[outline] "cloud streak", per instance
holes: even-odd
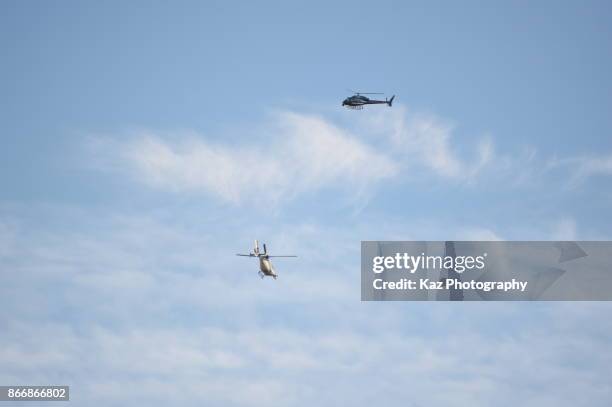
[[[612,176],[612,154],[601,154],[599,155],[583,155],[574,157],[562,158],[555,158],[550,160],[548,164],[549,168],[553,169],[560,168],[570,170],[570,182],[572,186],[574,186],[581,182],[582,182],[591,177],[600,176]]]
[[[362,120],[363,124],[372,132],[380,135],[382,139],[388,138],[388,150],[394,152],[409,172],[416,172],[422,176],[424,169],[440,177],[458,180],[472,180],[479,175],[480,171],[493,160],[495,153],[492,141],[486,137],[482,139],[474,146],[469,149],[476,153],[469,157],[462,157],[452,145],[455,129],[452,124],[436,115],[409,111],[405,106],[399,105],[391,111],[380,111]]]
[[[357,126],[343,126],[320,116],[286,112],[276,113],[273,118],[263,129],[253,130],[236,145],[217,137],[211,139],[195,133],[178,132],[167,134],[149,131],[131,132],[124,141],[96,138],[92,144],[97,155],[102,154],[107,167],[119,168],[133,179],[154,188],[179,193],[206,193],[231,204],[256,203],[273,206],[300,196],[329,188],[343,191],[350,196],[358,197],[382,182],[406,177],[435,178],[472,181],[492,161],[495,154],[492,141],[484,139],[474,147],[476,158],[463,159],[451,146],[453,127],[433,115],[408,114],[405,108],[398,106],[395,112],[369,116]]]
[[[173,141],[154,133],[135,134],[126,144],[115,145],[119,150],[114,152],[136,179],[156,188],[180,192],[206,192],[224,201],[237,204],[246,200],[270,204],[294,198],[298,194],[306,193],[333,185],[345,185],[348,190],[361,190],[381,180],[397,175],[398,166],[388,157],[372,148],[344,130],[319,117],[301,115],[293,113],[279,113],[274,128],[263,132],[267,134],[274,132],[274,136],[256,136],[257,142],[244,143],[234,147],[226,144],[211,142],[200,136],[193,134],[181,137],[182,141]]]
[[[536,148],[528,147],[516,154],[497,153],[492,138],[485,137],[469,142],[463,141],[460,148],[452,143],[457,139],[455,125],[435,115],[409,111],[405,106],[399,105],[392,109],[378,111],[354,118],[347,124],[338,119],[286,111],[275,113],[264,125],[249,129],[238,138],[219,134],[210,138],[194,132],[132,131],[120,137],[95,137],[90,139],[91,154],[104,170],[118,171],[137,182],[158,190],[182,194],[206,194],[222,202],[240,206],[246,204],[273,208],[302,196],[312,195],[325,190],[333,191],[354,200],[362,198],[386,182],[423,182],[468,185],[486,182],[511,187],[549,183],[556,168],[568,172],[559,181],[570,186],[596,175],[612,175],[612,159],[608,156],[579,156],[553,160],[538,156]]]

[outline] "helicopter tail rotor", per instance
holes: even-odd
[[[387,102],[388,106],[391,107],[394,99],[395,97],[395,95],[393,95]]]

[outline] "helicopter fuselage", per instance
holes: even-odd
[[[277,275],[272,264],[272,263],[266,255],[261,255],[259,256],[260,268],[260,272],[264,274],[262,275],[270,276],[276,279]]]
[[[364,96],[353,96],[345,99],[342,104],[344,106],[360,106],[368,104],[385,104],[388,102],[381,100],[373,100],[368,98]]]
[[[392,107],[392,103],[395,96],[388,100],[387,99],[383,100],[379,100],[371,99],[367,97],[360,94],[358,94],[348,97],[342,102],[342,106],[344,106],[348,108],[359,109],[363,108],[364,105],[385,104]]]

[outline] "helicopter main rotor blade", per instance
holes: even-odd
[[[347,89],[347,91],[351,92],[358,95],[367,94],[384,94],[386,93],[380,92],[361,92],[355,91],[351,89]]]
[[[351,89],[346,89],[349,91],[353,93],[358,95],[373,94],[377,94],[381,95],[386,93],[380,92],[363,92],[355,91]]]
[[[271,255],[267,257],[291,257],[296,258],[299,256],[293,255]]]

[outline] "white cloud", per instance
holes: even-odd
[[[407,168],[409,172],[423,168],[431,171],[438,176],[463,180],[470,180],[477,176],[484,167],[492,161],[495,155],[492,139],[483,138],[471,148],[474,152],[471,157],[463,158],[451,144],[454,134],[454,126],[446,120],[432,114],[410,112],[406,107],[399,105],[392,110],[383,110],[364,119],[363,123],[372,131],[390,139],[389,148]]]
[[[562,218],[554,225],[551,238],[554,240],[558,240],[562,241],[567,240],[577,240],[576,224],[575,220],[570,218]]]
[[[240,203],[244,201],[274,204],[297,195],[333,185],[340,186],[349,191],[359,191],[380,180],[396,175],[398,167],[390,158],[370,147],[348,132],[319,117],[280,112],[274,126],[254,136],[249,135],[251,141],[235,146],[212,142],[195,134],[179,135],[180,140],[176,141],[158,134],[147,132],[131,136],[128,142],[115,145],[110,153],[119,157],[135,177],[151,186],[176,191],[204,191],[231,203]]]
[[[91,138],[92,158],[103,169],[119,172],[151,187],[167,191],[210,194],[222,201],[240,205],[245,203],[273,207],[305,194],[312,194],[330,187],[348,198],[361,198],[383,182],[391,180],[436,182],[441,179],[461,183],[492,182],[509,187],[541,183],[552,169],[561,168],[570,171],[570,177],[563,177],[563,183],[570,185],[594,175],[612,175],[612,156],[579,156],[560,159],[540,157],[534,147],[524,146],[521,151],[506,154],[496,152],[493,140],[486,136],[474,141],[460,140],[452,123],[435,115],[410,111],[400,104],[392,109],[382,110],[351,118],[349,123],[344,125],[326,117],[289,112],[277,112],[270,121],[245,133],[242,137],[208,137],[192,132],[173,132],[139,131],[131,132],[121,138]]]
[[[382,181],[402,177],[428,179],[432,176],[472,182],[496,158],[492,141],[485,137],[472,147],[470,157],[464,158],[452,147],[453,127],[437,116],[409,113],[403,106],[396,106],[391,112],[369,115],[367,119],[357,119],[358,125],[341,126],[328,119],[319,116],[285,112],[275,114],[271,122],[240,139],[231,142],[214,140],[195,133],[181,132],[170,134],[148,131],[131,132],[121,142],[96,137],[91,144],[96,154],[106,157],[105,168],[117,168],[151,187],[178,192],[205,192],[227,202],[238,204],[246,202],[273,205],[292,199],[301,194],[310,193],[329,187],[338,188],[347,195],[358,197]]]
[[[463,230],[458,234],[457,239],[467,240],[482,241],[499,241],[503,240],[500,236],[490,229],[477,227],[471,227]]]
[[[585,155],[563,158],[554,158],[548,161],[548,165],[549,169],[564,168],[570,171],[570,185],[574,186],[580,182],[590,177],[597,176],[608,176],[612,175],[612,154],[606,155],[591,155],[589,156]]]
[[[63,324],[14,324],[4,341],[18,349],[12,356],[0,355],[4,367],[0,379],[46,381],[57,375],[70,382],[76,403],[89,405],[143,402],[150,405],[165,405],[171,400],[180,405],[310,406],[314,404],[368,406],[375,401],[387,405],[406,399],[418,406],[446,406],[452,404],[552,406],[564,405],[605,406],[612,392],[606,373],[612,356],[606,340],[610,332],[610,324],[600,324],[595,328],[584,328],[585,317],[590,321],[604,317],[609,307],[581,305],[572,309],[588,308],[589,315],[566,314],[562,306],[552,305],[536,308],[512,304],[492,304],[485,310],[479,304],[462,304],[462,313],[453,312],[447,304],[428,304],[429,308],[420,310],[430,317],[445,317],[436,326],[438,335],[425,332],[433,324],[421,323],[408,314],[394,313],[395,324],[377,324],[374,310],[355,306],[346,306],[343,312],[366,312],[371,319],[348,330],[341,329],[313,330],[302,327],[276,328],[253,325],[235,329],[200,327],[134,327],[114,331],[94,325],[82,327],[76,331]],[[36,360],[29,359],[29,346],[36,346]],[[508,327],[495,321],[495,317],[503,318]],[[378,304],[390,310],[397,308],[390,304]],[[525,313],[539,314],[535,321]],[[486,324],[497,324],[487,331]],[[593,349],[597,349],[597,358],[593,358]],[[539,328],[537,321],[547,322]],[[501,335],[490,331],[501,330]]]
[[[606,405],[612,390],[605,377],[612,355],[607,342],[612,326],[603,322],[610,309],[606,304],[501,304],[462,304],[460,313],[453,304],[360,303],[359,293],[359,247],[355,238],[379,230],[379,223],[349,227],[310,224],[266,225],[265,233],[290,250],[300,248],[298,262],[281,264],[281,279],[259,280],[254,262],[233,256],[235,246],[249,234],[238,225],[204,222],[209,234],[185,223],[199,213],[180,213],[169,212],[130,216],[81,214],[68,210],[48,215],[68,230],[7,214],[0,219],[17,218],[9,230],[13,243],[3,256],[10,269],[3,272],[0,293],[4,301],[0,316],[5,328],[0,333],[0,383],[63,382],[71,385],[73,403],[80,405],[118,405],[122,404],[236,406],[290,405],[295,406],[392,404],[409,399],[414,405],[443,406],[454,404],[543,405],[538,398],[546,393],[545,405],[587,405],[576,393],[590,394],[589,405]],[[494,232],[440,223],[437,228],[453,235],[467,229],[486,237]],[[388,222],[387,228],[419,234],[429,226]]]

